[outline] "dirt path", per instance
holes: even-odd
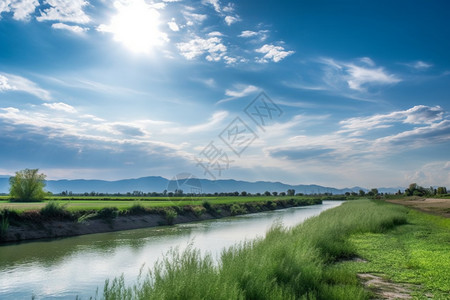
[[[450,219],[450,199],[436,198],[407,198],[403,199],[399,199],[385,200],[391,203],[399,204],[419,210],[424,212],[433,214],[445,217]]]

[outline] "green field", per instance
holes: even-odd
[[[66,209],[70,211],[93,210],[98,210],[107,207],[115,207],[120,210],[124,210],[128,209],[137,203],[144,207],[149,208],[194,205],[201,205],[206,201],[213,205],[218,204],[248,203],[253,202],[262,202],[278,200],[301,199],[310,199],[310,197],[300,196],[296,196],[292,197],[288,196],[281,197],[269,196],[223,197],[197,197],[193,198],[189,197],[138,197],[134,198],[116,197],[92,197],[52,197],[45,201],[41,202],[10,202],[6,200],[0,200],[0,210],[5,208],[17,211],[37,210],[42,208],[50,201],[56,201],[65,206]]]
[[[348,202],[336,208],[323,212],[320,216],[309,219],[293,229],[285,229],[277,225],[269,231],[265,238],[235,246],[223,252],[218,265],[210,256],[202,257],[196,249],[188,249],[181,253],[173,250],[150,272],[139,277],[134,285],[128,286],[121,277],[106,282],[101,299],[289,299],[367,299],[380,298],[377,291],[367,290],[357,277],[357,273],[369,273],[378,275],[395,284],[406,282],[413,284],[408,293],[415,299],[447,299],[450,292],[450,226],[449,221],[440,217],[432,216],[403,207],[378,201],[361,200]],[[368,261],[354,261],[355,256]]]

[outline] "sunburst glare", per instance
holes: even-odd
[[[159,46],[168,41],[167,35],[159,30],[160,20],[159,22],[160,13],[150,5],[146,4],[143,0],[136,0],[132,1],[122,2],[117,1],[114,5],[117,10],[117,14],[112,17],[109,25],[102,24],[98,27],[98,31],[109,32],[114,35],[114,40],[120,42],[130,50],[137,53],[149,53],[155,46]]]

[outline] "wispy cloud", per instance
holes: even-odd
[[[62,23],[54,23],[56,24],[52,24],[52,28],[57,29],[66,30],[75,33],[79,34],[85,32],[89,30],[89,28],[83,27],[76,25],[69,25]]]
[[[393,112],[388,114],[379,114],[368,117],[360,117],[347,119],[340,122],[342,128],[340,132],[350,132],[354,135],[359,135],[367,131],[377,129],[390,127],[399,122],[407,124],[430,124],[434,122],[442,120],[444,115],[444,110],[439,106],[430,107],[422,105],[418,105],[406,110]]]
[[[234,84],[233,89],[226,89],[225,94],[225,95],[229,97],[218,101],[216,104],[219,104],[227,102],[247,96],[259,90],[259,88],[253,85],[238,84]]]
[[[433,65],[433,64],[418,60],[410,63],[406,63],[405,65],[416,70],[417,70],[421,71],[426,70],[432,67]]]
[[[74,107],[68,104],[61,102],[57,102],[59,103],[44,103],[43,106],[54,110],[61,111],[69,113],[76,113],[77,111]]]
[[[259,90],[256,86],[250,85],[244,86],[246,85],[236,85],[234,90],[228,89],[224,92],[227,96],[236,97],[243,97],[255,92]]]
[[[276,63],[279,62],[288,56],[293,54],[296,52],[291,50],[287,51],[286,51],[284,47],[271,44],[266,44],[262,46],[262,47],[255,50],[256,52],[264,54],[263,58],[258,59],[258,62],[266,63],[270,60],[271,60]]]
[[[35,83],[26,78],[19,76],[11,74],[5,73],[0,73],[0,91],[20,91],[28,93],[33,95],[43,100],[48,101],[52,99],[50,92],[46,90],[41,88]]]
[[[342,81],[346,83],[349,89],[362,92],[366,92],[368,87],[379,85],[384,85],[395,84],[401,81],[399,77],[393,74],[389,74],[383,67],[375,67],[375,63],[370,58],[366,57],[365,58],[359,59],[353,62],[339,62],[332,59],[320,59],[321,62],[334,70],[328,70],[325,75],[325,79],[330,85],[338,84]]]

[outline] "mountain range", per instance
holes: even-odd
[[[359,187],[345,188],[341,189],[311,184],[312,185],[291,185],[278,182],[274,182],[262,181],[252,182],[228,179],[226,180],[214,180],[190,178],[188,177],[176,180],[172,179],[171,180],[158,176],[149,176],[140,178],[119,180],[115,181],[95,180],[86,180],[82,179],[74,180],[47,180],[46,185],[46,190],[55,193],[60,193],[63,191],[70,191],[77,194],[86,192],[109,193],[124,193],[136,191],[161,193],[165,190],[172,191],[179,189],[186,193],[195,192],[193,193],[237,192],[245,191],[249,193],[263,193],[266,191],[275,192],[285,192],[289,189],[294,189],[296,193],[312,194],[317,193],[322,193],[343,194],[347,192],[358,192],[360,189],[366,191],[368,189]],[[9,187],[9,176],[0,176],[0,193],[8,193]],[[379,192],[386,193],[394,193],[405,188],[378,188]]]

